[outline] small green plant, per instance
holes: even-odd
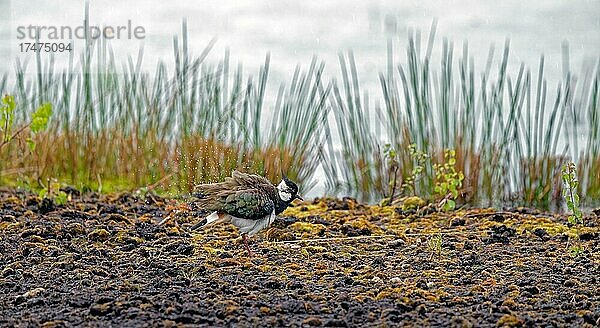
[[[30,129],[33,134],[36,134],[43,131],[47,128],[49,119],[52,115],[52,105],[49,103],[45,103],[38,108],[32,115],[32,119],[29,125]],[[35,150],[35,144],[31,137],[26,140],[31,151]]]
[[[46,129],[49,120],[52,114],[52,105],[49,103],[42,104],[32,115],[31,121],[17,128],[13,126],[14,122],[16,104],[13,96],[5,95],[2,99],[2,103],[0,106],[0,134],[2,137],[0,144],[0,149],[1,149],[27,130],[28,127],[32,134],[36,134]],[[35,143],[31,136],[26,141],[31,151],[35,150]]]
[[[568,250],[571,257],[576,258],[583,254],[584,250],[584,249],[582,246],[578,245],[573,245],[575,246],[571,246]]]
[[[390,205],[393,202],[397,185],[397,173],[399,169],[399,163],[398,163],[396,150],[389,144],[384,145],[384,157],[387,161],[388,165],[388,176],[390,177],[389,186],[389,197],[385,197],[389,200],[387,201]]]
[[[428,241],[428,248],[432,253],[432,257],[434,254],[441,258],[442,250],[442,235],[440,231],[439,233],[431,236],[430,237]]]
[[[409,146],[409,153],[414,165],[409,176],[405,178],[403,183],[402,188],[405,193],[409,193],[409,191],[412,196],[416,196],[416,184],[418,180],[422,177],[425,170],[425,166],[427,161],[430,157],[425,153],[417,150],[415,142]]]
[[[48,181],[45,187],[39,191],[38,196],[41,199],[45,198],[52,199],[56,204],[61,205],[66,204],[69,199],[69,195],[65,192],[60,189],[60,183],[55,180],[51,181]]]
[[[2,103],[0,106],[0,130],[2,137],[0,145],[0,148],[14,138],[11,134],[12,127],[14,120],[14,110],[16,106],[14,101],[14,97],[7,95],[2,98]]]
[[[455,199],[459,196],[459,190],[462,186],[462,181],[464,180],[464,176],[462,172],[457,172],[455,168],[456,160],[456,155],[455,150],[447,149],[444,152],[445,164],[434,164],[434,167],[436,179],[436,183],[434,189],[436,195],[442,198],[440,205],[443,210],[447,211],[455,209],[456,205]]]
[[[583,224],[583,219],[581,211],[579,207],[580,205],[580,199],[577,193],[577,189],[579,185],[575,163],[571,162],[562,166],[562,179],[564,187],[563,194],[567,204],[568,209],[573,213],[568,217],[568,222],[572,224]]]

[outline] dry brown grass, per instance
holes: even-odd
[[[32,152],[28,148],[23,135],[18,138],[0,154],[3,163],[2,176],[9,181],[18,178],[25,182],[42,184],[50,178],[78,187],[89,187],[93,189],[114,190],[132,189],[143,186],[149,186],[164,191],[185,192],[191,190],[198,183],[220,181],[236,169],[249,172],[263,174],[274,181],[281,176],[281,168],[292,168],[288,173],[293,179],[299,174],[292,169],[296,167],[302,167],[304,159],[292,157],[292,152],[273,147],[244,152],[241,145],[230,145],[214,139],[205,139],[199,136],[189,136],[172,143],[155,139],[153,134],[144,137],[133,134],[126,135],[117,131],[103,131],[96,136],[69,135],[64,133],[58,134],[44,132],[35,136],[36,147]]]

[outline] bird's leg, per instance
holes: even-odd
[[[249,247],[248,243],[247,234],[243,234],[242,237],[244,243],[247,251],[250,258],[252,258],[252,253]]]

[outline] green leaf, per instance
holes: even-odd
[[[16,108],[16,104],[14,101],[14,97],[9,95],[7,95],[3,97],[2,102],[3,104],[2,109],[3,113],[10,113],[14,112],[15,106]]]
[[[32,153],[35,150],[36,146],[35,142],[30,138],[29,137],[26,141],[29,149]]]
[[[52,114],[52,106],[50,103],[46,103],[41,106],[33,113],[31,125],[31,132],[36,133],[46,129],[49,119]]]
[[[14,96],[7,95],[2,98],[2,105],[0,108],[0,130],[6,129],[4,132],[6,138],[9,138],[10,131],[13,123],[14,117],[14,110],[16,106],[14,100]]]
[[[454,208],[455,210],[456,204],[454,200],[448,200],[449,207],[453,210]]]
[[[45,188],[41,190],[38,193],[38,197],[41,199],[45,198],[48,193],[48,190]]]
[[[14,97],[10,95],[5,95],[2,99],[3,104],[10,106],[8,107],[12,106],[13,110],[14,108]]]
[[[54,200],[58,205],[62,205],[66,204],[68,199],[68,195],[63,191],[59,191],[55,199]]]
[[[443,208],[443,210],[446,211],[450,211],[454,209],[456,205],[455,201],[450,199],[449,199],[444,203]]]

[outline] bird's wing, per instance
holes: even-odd
[[[201,208],[212,211],[222,211],[238,217],[244,217],[248,216],[257,219],[268,215],[273,210],[275,201],[278,195],[277,188],[265,178],[257,175],[242,173],[238,171],[233,171],[232,176],[226,178],[223,182],[210,184],[202,184],[195,187],[192,195],[197,199],[193,202]],[[247,214],[243,212],[252,212]]]
[[[216,183],[208,183],[197,185],[194,188],[192,192],[192,196],[200,199],[207,198],[213,198],[218,194],[224,191],[239,189],[239,185],[233,180],[228,176],[224,181]]]
[[[224,192],[219,195],[221,201],[223,211],[235,217],[256,220],[263,218],[269,215],[274,211],[275,207],[273,200],[265,193],[258,189],[252,189]]]
[[[217,193],[223,190],[230,189],[233,187],[223,182],[217,183],[207,183],[194,186],[191,195],[197,198],[206,198],[206,197]]]
[[[276,190],[275,186],[267,179],[261,176],[257,175],[244,173],[234,170],[230,178],[226,178],[225,182],[237,185],[243,187],[263,189],[267,190],[271,189]]]
[[[235,191],[250,189],[255,189],[264,190],[268,193],[271,194],[276,192],[276,187],[266,178],[256,175],[243,173],[235,170],[230,177],[225,178],[224,182],[206,184],[202,184],[195,186],[192,195],[198,198],[202,198],[219,193],[225,190],[237,190]]]

